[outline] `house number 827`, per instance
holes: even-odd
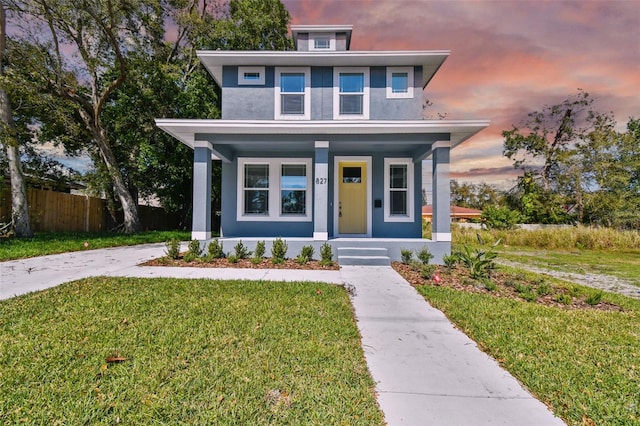
[[[328,179],[326,178],[320,177],[315,179],[315,184],[319,185],[323,185],[327,184]]]

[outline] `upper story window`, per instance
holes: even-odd
[[[275,119],[295,119],[306,120],[310,119],[310,73],[309,68],[276,68],[275,108]]]
[[[413,67],[388,67],[386,74],[387,85],[386,92],[386,98],[413,98]]]
[[[238,67],[238,85],[265,85],[265,67]]]
[[[369,68],[334,68],[334,119],[369,119]]]
[[[309,36],[309,50],[336,50],[336,43],[335,34],[318,34],[311,33]]]

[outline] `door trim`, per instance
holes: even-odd
[[[334,168],[333,179],[334,183],[333,210],[333,233],[334,237],[351,237],[360,238],[364,237],[368,238],[372,238],[372,156],[334,156]],[[367,201],[366,205],[367,211],[366,217],[367,219],[367,234],[340,234],[338,225],[339,209],[338,211],[339,201],[339,162],[366,162],[367,195],[366,193]]]

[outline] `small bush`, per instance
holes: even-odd
[[[422,248],[417,253],[417,258],[421,261],[423,265],[427,265],[434,256],[434,255],[430,253],[426,246]]]
[[[508,230],[514,229],[516,224],[520,221],[520,214],[516,211],[511,210],[507,207],[489,206],[483,209],[483,212],[481,217],[483,222],[487,229]]]
[[[308,263],[310,259],[306,256],[301,254],[296,257],[296,262],[301,265],[304,265]]]
[[[283,263],[286,258],[286,254],[288,249],[287,243],[278,237],[273,243],[271,251],[273,263]]]
[[[227,256],[227,259],[229,263],[234,264],[238,262],[238,259],[236,255],[234,254],[230,254],[232,255]]]
[[[236,245],[234,248],[235,256],[238,259],[245,259],[251,256],[252,252],[248,250],[246,246],[244,246],[241,239]]]
[[[540,296],[545,296],[550,294],[551,292],[551,287],[548,283],[543,281],[538,286],[536,290],[536,293]]]
[[[517,281],[514,285],[514,288],[517,293],[522,294],[532,292],[532,288],[531,286],[522,284],[518,282]]]
[[[225,256],[223,250],[223,243],[219,242],[219,240],[218,239],[214,239],[209,243],[208,248],[208,254],[211,259],[215,259],[222,258]]]
[[[485,279],[483,282],[485,289],[492,292],[496,290],[497,290],[497,284],[491,280]]]
[[[305,257],[309,260],[312,260],[315,252],[313,246],[309,245],[307,246],[303,246],[300,253],[300,257]]]
[[[420,269],[420,275],[423,279],[427,279],[428,280],[432,279],[434,274],[437,267],[436,265],[424,264],[423,263]]]
[[[176,239],[172,239],[166,242],[165,241],[166,251],[166,256],[170,258],[175,260],[179,258],[180,242],[180,241]]]
[[[573,285],[569,287],[569,295],[572,297],[578,298],[579,297],[584,293],[581,287],[577,285]]]
[[[411,259],[409,263],[409,267],[410,266],[412,270],[419,272],[421,269],[423,265],[419,260],[415,259]]]
[[[199,240],[193,240],[189,241],[188,247],[188,251],[184,258],[185,261],[190,262],[201,256],[202,252],[202,248]]]
[[[403,264],[408,264],[411,262],[413,255],[413,251],[409,249],[401,249],[401,260]]]
[[[555,301],[563,304],[568,305],[572,303],[572,298],[569,294],[561,293],[562,294],[558,294],[554,299]]]
[[[258,241],[256,245],[254,253],[254,257],[260,259],[264,257],[266,249],[265,248],[265,241]]]
[[[445,266],[449,269],[451,269],[455,267],[458,262],[458,256],[454,253],[450,253],[452,254],[444,255],[443,258],[443,262]]]
[[[324,266],[331,266],[333,265],[333,261],[332,259],[333,255],[331,245],[325,242],[321,247],[320,252],[321,259],[320,264]]]
[[[184,256],[183,259],[184,261],[189,263],[194,261],[199,258],[198,257],[198,256],[191,252],[187,252]]]
[[[526,301],[530,302],[534,302],[537,301],[537,295],[532,291],[526,291],[528,292],[521,293],[520,296],[521,297]]]
[[[603,291],[599,290],[590,293],[585,300],[588,305],[594,306],[600,303],[602,300],[604,294]]]
[[[255,257],[252,257],[250,261],[251,261],[252,264],[257,265],[261,263],[263,258],[254,256]]]

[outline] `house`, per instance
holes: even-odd
[[[450,208],[450,217],[452,221],[458,222],[463,222],[469,220],[480,220],[482,216],[482,210],[480,210],[451,205]],[[424,221],[428,222],[432,222],[433,210],[433,205],[423,205],[422,208],[422,216]]]
[[[281,237],[290,242],[311,242],[317,246],[327,241],[338,251],[342,248],[379,249],[395,260],[400,257],[400,248],[426,247],[439,258],[450,250],[449,179],[450,150],[489,125],[487,120],[424,120],[423,115],[423,90],[449,55],[450,51],[350,51],[352,25],[296,25],[291,28],[295,44],[294,51],[198,51],[198,57],[222,90],[222,119],[157,119],[159,127],[194,149],[194,175],[193,238],[205,241],[211,238],[211,160],[222,161],[221,234],[224,240],[248,242]],[[422,161],[429,157],[433,160],[433,190],[434,208],[432,240],[422,240],[421,191]]]

